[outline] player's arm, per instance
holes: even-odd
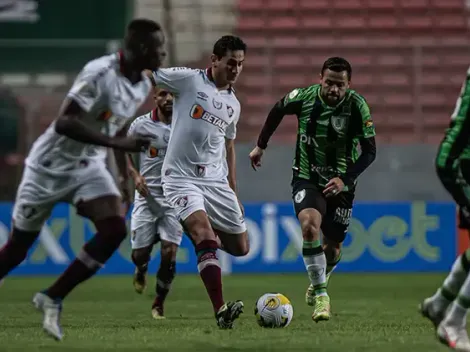
[[[146,197],[148,194],[148,190],[145,179],[140,173],[134,161],[135,154],[126,153],[125,160],[128,172],[128,174],[132,179],[134,183],[136,189],[142,196]],[[130,137],[139,135],[139,119],[136,119],[129,127],[127,130],[127,136]]]
[[[364,100],[358,107],[358,113],[360,117],[357,121],[359,122],[357,126],[359,130],[357,136],[359,139],[361,149],[361,153],[358,159],[348,167],[346,173],[340,177],[346,186],[352,186],[357,178],[372,164],[376,157],[375,129],[367,103]]]
[[[60,110],[59,115],[55,123],[55,131],[59,134],[79,142],[107,147],[132,151],[139,151],[143,146],[148,145],[148,141],[144,139],[131,140],[126,138],[114,138],[93,129],[87,126],[83,119],[86,113],[90,112],[103,92],[100,86],[100,77],[97,77],[99,72],[91,71],[93,72],[82,72],[75,82],[64,101]]]
[[[195,77],[200,74],[200,71],[198,70],[182,67],[174,67],[172,68],[167,68],[159,69],[155,71],[151,71],[147,70],[145,72],[150,79],[153,85],[157,87],[163,88],[167,90],[176,95],[182,92],[190,86],[190,84]]]
[[[300,115],[302,108],[303,101],[299,95],[299,90],[295,89],[287,95],[274,104],[269,113],[263,126],[260,134],[258,138],[256,147],[250,152],[249,157],[251,161],[251,165],[254,170],[261,166],[261,159],[271,137],[274,133],[284,117],[287,115]]]
[[[229,185],[234,192],[237,193],[236,164],[235,139],[226,139],[226,157],[228,169],[228,179]]]

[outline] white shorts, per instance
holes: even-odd
[[[158,211],[158,217],[150,208],[147,202],[135,202],[131,218],[131,243],[132,249],[137,249],[155,245],[157,238],[173,243],[179,246],[181,244],[183,231],[182,227],[176,216],[175,210],[167,205],[161,205]],[[162,200],[156,200],[155,204],[162,204]]]
[[[224,184],[213,186],[209,186],[185,182],[172,182],[162,184],[165,196],[168,202],[176,209],[178,218],[182,221],[186,220],[189,216],[199,210],[205,211],[213,228],[229,234],[241,234],[247,230],[243,214],[238,203],[237,196],[229,186]]]
[[[16,198],[13,213],[13,222],[15,227],[24,231],[40,231],[45,222],[49,217],[54,205],[60,202],[64,202],[71,203],[75,205],[82,201],[87,201],[104,196],[112,195],[120,197],[122,196],[111,174],[104,163],[102,165],[96,164],[79,171],[75,170],[69,173],[63,173],[59,176],[54,176],[36,171],[29,167],[25,167],[20,185],[17,190]]]

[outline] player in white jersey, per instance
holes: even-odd
[[[165,54],[163,50],[164,36],[160,26],[152,20],[137,19],[128,24],[123,49],[118,53],[102,57],[87,63],[77,77],[66,97],[57,118],[45,132],[34,143],[26,160],[26,166],[18,189],[13,213],[11,237],[0,252],[0,280],[24,260],[28,250],[37,238],[54,205],[61,201],[76,205],[77,213],[90,219],[97,229],[97,234],[89,241],[59,279],[50,287],[34,296],[33,304],[44,313],[43,329],[58,341],[63,338],[60,321],[63,300],[77,285],[93,276],[114,253],[127,235],[125,219],[121,214],[121,194],[106,165],[107,148],[131,152],[139,151],[148,146],[151,140],[144,138],[115,137],[116,133],[134,116],[137,110],[145,101],[152,88],[151,82],[142,71],[146,69],[159,67]],[[119,165],[122,177],[127,175],[125,158],[121,158]]]
[[[175,207],[186,231],[190,236],[194,244],[198,258],[198,269],[214,308],[217,324],[222,328],[232,328],[234,320],[243,312],[243,302],[239,301],[225,303],[222,294],[221,268],[215,251],[219,248],[218,238],[224,251],[236,256],[246,255],[249,250],[249,241],[242,208],[236,194],[235,153],[234,142],[236,135],[236,127],[240,114],[240,104],[235,95],[233,85],[241,72],[245,57],[246,45],[240,38],[232,36],[224,36],[214,44],[211,67],[206,70],[194,70],[186,68],[173,68],[156,70],[153,74],[154,84],[172,92],[175,97],[171,136],[163,166],[162,185],[167,201]]]
[[[136,186],[134,206],[131,219],[131,241],[132,249],[131,258],[136,267],[133,282],[136,293],[142,293],[146,286],[146,275],[151,254],[154,244],[160,241],[161,247],[161,260],[159,269],[156,276],[156,296],[152,306],[152,316],[156,319],[164,319],[164,301],[169,291],[176,272],[176,256],[178,248],[181,243],[183,230],[177,218],[175,210],[166,202],[161,185],[161,171],[170,135],[170,127],[172,115],[173,96],[170,92],[163,89],[155,88],[155,95],[156,108],[149,113],[139,117],[130,125],[127,136],[152,136],[151,144],[146,151],[140,153],[140,171],[136,169],[129,154],[129,170]]]

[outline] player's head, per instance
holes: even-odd
[[[159,111],[167,118],[171,118],[172,113],[173,109],[173,97],[172,93],[164,89],[155,87],[154,90],[154,96],[155,102]]]
[[[343,99],[350,84],[352,72],[351,64],[346,59],[339,57],[333,57],[328,59],[324,62],[320,76],[321,90],[321,95],[324,101],[329,105],[333,106],[339,103]]]
[[[217,81],[218,85],[234,84],[242,70],[247,47],[241,38],[232,35],[228,35],[220,38],[214,45],[211,57],[214,79]]]
[[[161,26],[157,23],[148,19],[134,19],[128,25],[124,41],[125,48],[132,64],[136,68],[142,70],[146,69],[153,70],[160,67],[166,54],[163,47],[165,39]]]

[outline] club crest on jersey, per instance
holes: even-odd
[[[223,131],[225,132],[226,128],[228,127],[228,123],[223,120],[220,118],[204,110],[204,108],[198,104],[194,104],[190,111],[190,116],[194,119],[199,120],[199,119],[211,124],[219,128]]]
[[[343,115],[338,115],[340,116],[332,116],[331,119],[331,124],[334,130],[339,133],[343,132],[343,131],[345,128],[347,120],[347,116]]]
[[[305,197],[306,193],[306,190],[304,189],[302,190],[297,192],[295,196],[294,201],[298,204],[302,202]]]
[[[222,103],[222,102],[217,101],[213,98],[212,100],[214,108],[218,109],[219,110],[221,109],[223,104]]]
[[[163,137],[164,142],[167,143],[169,142],[170,136],[170,131],[165,131]]]
[[[233,118],[232,117],[234,113],[234,110],[231,106],[227,105],[227,111],[229,118]]]

